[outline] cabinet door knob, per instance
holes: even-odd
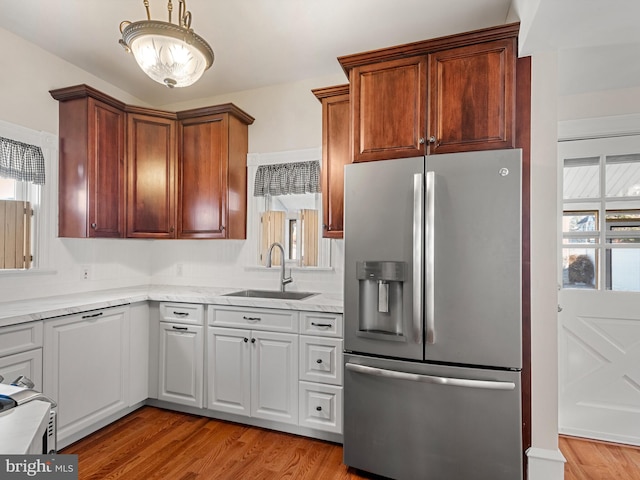
[[[321,364],[322,363],[322,359],[317,359],[316,362],[317,364]]]
[[[246,337],[245,336],[243,340],[246,344],[248,342],[248,338]]]
[[[421,145],[425,143],[425,139],[424,137],[420,137],[419,140],[419,144]]]
[[[91,228],[95,230],[97,228],[97,224],[95,223],[91,223]]]
[[[173,233],[175,229],[174,226],[171,226],[169,230],[172,234]]]
[[[429,143],[434,144],[435,144],[437,140],[435,136],[430,136],[429,139]]]
[[[317,406],[316,409],[316,411],[322,411],[322,407],[321,406]]]
[[[251,343],[255,343],[256,341],[255,337],[254,339],[253,337],[251,340]]]

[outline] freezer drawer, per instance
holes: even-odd
[[[345,354],[344,390],[344,462],[349,466],[396,479],[449,480],[453,479],[496,480],[516,480],[522,478],[523,458],[521,435],[521,411],[520,372],[454,367],[383,359]]]

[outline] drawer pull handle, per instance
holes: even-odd
[[[317,359],[316,362],[318,364],[322,364],[322,359]]]
[[[261,318],[259,317],[251,317],[243,316],[243,319],[249,321],[261,321]]]
[[[189,316],[189,314],[188,312],[184,312],[174,311],[173,314],[177,316]]]
[[[184,331],[188,330],[188,327],[181,327],[177,326],[173,326],[171,327],[175,330],[179,330]]]
[[[99,312],[97,313],[86,315],[84,315],[83,314],[82,319],[95,318],[103,315],[103,312]]]
[[[330,328],[334,325],[330,324],[322,323],[311,322],[312,327],[313,326],[326,328]]]
[[[322,411],[322,407],[321,406],[317,406],[316,409],[316,411]]]
[[[243,340],[246,344],[248,342],[248,338],[246,337],[244,337]]]

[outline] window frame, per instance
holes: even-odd
[[[50,253],[53,241],[57,232],[55,222],[57,218],[57,200],[54,195],[57,190],[58,136],[53,134],[24,127],[0,120],[0,136],[21,142],[39,146],[42,151],[45,161],[46,183],[40,186],[39,205],[32,205],[34,212],[33,225],[33,237],[31,249],[34,261],[30,269],[0,269],[0,277],[37,275],[45,273],[55,273]]]

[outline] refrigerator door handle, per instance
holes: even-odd
[[[435,344],[435,313],[434,309],[435,289],[434,255],[435,221],[435,172],[430,171],[426,173],[426,194],[425,221],[426,225],[425,230],[426,241],[425,250],[425,281],[426,285],[425,296],[425,313],[426,335],[426,344]]]
[[[345,368],[350,371],[363,374],[401,380],[433,384],[470,388],[493,390],[514,390],[516,386],[514,382],[507,382],[466,379],[436,376],[395,371],[351,363],[346,363]]]
[[[418,173],[413,175],[413,276],[412,280],[413,290],[412,320],[413,326],[413,331],[416,343],[422,344],[423,339],[422,314],[423,268],[423,216],[424,194],[424,182],[422,173]]]

